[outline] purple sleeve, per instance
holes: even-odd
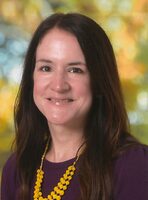
[[[16,192],[15,177],[16,179],[15,172],[15,159],[14,155],[10,157],[7,161],[4,167],[2,172],[1,187],[1,200],[14,200],[16,199],[15,194],[16,194],[15,190]]]
[[[114,189],[113,187],[114,195],[114,200],[148,200],[148,147],[146,146],[140,146],[132,148],[125,153],[116,161],[114,175]]]

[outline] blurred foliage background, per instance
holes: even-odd
[[[55,12],[79,12],[89,16],[97,21],[106,31],[112,42],[116,54],[119,72],[121,78],[125,100],[131,125],[132,134],[144,143],[148,145],[148,54],[148,0],[126,0],[122,1],[116,0],[38,0],[0,0],[0,106],[0,172],[3,165],[10,153],[11,145],[14,138],[13,110],[15,98],[17,93],[18,87],[21,77],[22,67],[24,56],[32,34],[42,19]]]

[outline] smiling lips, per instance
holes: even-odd
[[[48,100],[52,103],[56,105],[64,105],[68,103],[72,102],[75,100],[68,98],[62,99],[52,98],[48,98]]]

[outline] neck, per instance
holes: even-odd
[[[50,127],[50,131],[52,140],[50,150],[47,152],[46,159],[52,162],[62,162],[71,159],[75,157],[78,150],[84,141],[83,132],[82,130],[70,130],[66,129],[63,127],[58,127],[53,126],[55,127]]]

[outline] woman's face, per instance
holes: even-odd
[[[33,92],[34,100],[36,105],[40,111],[46,118],[48,122],[49,126],[54,124],[59,125],[78,125],[83,126],[86,120],[87,115],[90,109],[92,102],[92,95],[90,83],[90,77],[89,73],[87,69],[86,62],[83,53],[77,40],[75,36],[70,33],[60,29],[54,28],[47,33],[42,39],[37,48],[36,55],[36,60],[33,78],[34,80],[34,87]]]

